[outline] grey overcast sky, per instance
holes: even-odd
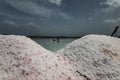
[[[10,34],[27,35],[31,35],[50,36],[81,36],[89,34],[101,34],[110,35],[114,29],[113,26],[120,25],[120,0],[0,0],[0,34]],[[120,34],[120,30],[119,29],[118,35]]]

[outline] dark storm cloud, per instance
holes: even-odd
[[[5,34],[14,34],[33,35],[39,35],[50,36],[48,35],[55,36],[80,36],[92,33],[106,34],[110,34],[112,30],[112,26],[117,25],[119,25],[120,21],[120,1],[118,0],[91,0],[93,1],[85,0],[0,0],[0,33]]]
[[[44,17],[48,17],[58,15],[62,17],[62,16],[65,17],[64,15],[68,15],[64,13],[65,12],[59,11],[59,10],[49,6],[45,6],[45,3],[44,5],[41,3],[36,3],[36,1],[38,1],[38,0],[34,1],[32,0],[5,0],[8,4],[20,11],[30,14]],[[50,3],[55,4],[59,6],[62,4],[61,1],[61,0],[47,0],[50,2]],[[46,0],[40,0],[41,2],[45,1],[43,2],[48,1]]]
[[[70,19],[70,16],[67,14],[55,8],[51,7],[49,7],[45,5],[43,5],[43,3],[36,3],[37,0],[36,1],[30,0],[4,0],[6,1],[2,0],[0,2],[1,5],[0,12],[1,21],[0,19],[1,27],[1,31],[2,29],[2,28],[6,28],[4,27],[5,25],[6,27],[7,28],[2,30],[1,34],[4,30],[5,31],[7,34],[8,30],[6,32],[5,30],[8,29],[13,29],[12,32],[15,33],[13,32],[15,27],[20,29],[22,35],[23,34],[25,33],[23,32],[27,32],[28,29],[29,31],[33,29],[35,30],[30,32],[32,33],[30,34],[33,34],[37,32],[37,34],[41,34],[45,32],[44,30],[49,27],[51,26],[48,24],[52,24],[50,23],[49,23],[52,17],[56,18],[57,20],[57,18],[64,19]],[[62,4],[61,0],[48,0],[51,5],[53,4],[57,6],[56,7],[61,5]],[[45,0],[42,1],[44,1],[44,4],[45,4]],[[26,31],[24,31],[25,29]],[[48,6],[48,3],[47,4]],[[14,27],[11,27],[12,26]]]

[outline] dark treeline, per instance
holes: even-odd
[[[74,37],[69,36],[71,37],[67,36],[28,36],[26,37],[33,38],[81,38],[83,36],[79,37],[78,35],[78,37],[72,36]]]

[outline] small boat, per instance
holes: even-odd
[[[52,42],[55,42],[59,43],[59,40],[61,39],[57,38],[53,38],[49,40]]]

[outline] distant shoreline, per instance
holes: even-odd
[[[38,36],[34,35],[30,36],[26,35],[22,35],[20,36],[25,36],[29,38],[58,38],[56,39],[65,38],[80,38],[84,36]],[[120,34],[119,36],[117,35],[118,36],[111,36],[114,37],[120,38]],[[10,35],[8,34],[1,34],[4,35]],[[110,36],[109,34],[108,36]],[[14,34],[13,33],[13,35],[14,35]]]
[[[26,37],[33,38],[82,38],[80,37],[71,37],[59,36],[28,36]]]

